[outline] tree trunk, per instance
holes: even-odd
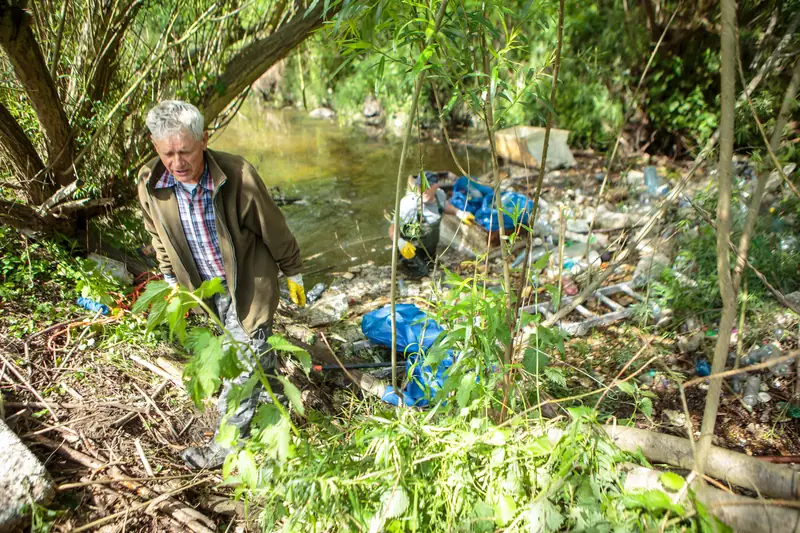
[[[721,0],[721,106],[720,129],[720,150],[718,171],[719,179],[717,213],[717,263],[720,291],[723,303],[723,308],[712,366],[712,374],[722,372],[727,359],[729,344],[736,313],[736,298],[731,278],[729,242],[731,230],[730,210],[731,200],[731,178],[734,134],[736,42],[736,7],[735,0]],[[712,441],[718,409],[722,383],[722,379],[711,380],[707,395],[699,442],[697,448],[696,468],[701,477],[704,472],[705,462]]]
[[[50,75],[40,48],[31,29],[32,18],[21,6],[9,4],[9,0],[0,0],[0,44],[5,50],[18,79],[24,88],[36,113],[44,134],[49,157],[48,164],[52,166],[57,184],[61,186],[68,184],[72,178],[71,168],[73,157],[73,146],[71,129],[59,98],[56,87]],[[25,157],[22,153],[17,158]]]
[[[324,21],[323,12],[325,3],[319,2],[316,8],[305,17],[302,10],[290,21],[268,37],[254,42],[246,47],[229,62],[226,69],[221,75],[216,85],[225,88],[221,92],[212,87],[206,94],[204,103],[201,108],[208,124],[222,112],[228,104],[232,101],[247,87],[252,84],[270,67],[285,56],[305,39],[312,31],[321,26]],[[324,17],[329,17],[334,14],[331,9]]]
[[[35,148],[17,122],[7,109],[0,102],[0,151],[7,159],[19,175],[19,181],[24,185],[24,192],[29,202],[36,205],[40,204],[44,199],[43,176],[36,177],[44,166]]]

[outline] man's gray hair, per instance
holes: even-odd
[[[172,134],[178,134],[183,130],[187,131],[197,140],[202,140],[204,128],[204,119],[201,113],[194,105],[178,100],[163,100],[147,113],[146,124],[154,139],[163,139]]]

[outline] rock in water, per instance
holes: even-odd
[[[51,477],[43,465],[20,440],[16,434],[0,418],[0,462],[3,466],[0,470],[0,531],[9,531],[20,524],[30,510],[30,499],[43,506],[50,502],[54,494],[54,487]]]
[[[314,108],[309,114],[309,117],[314,119],[329,120],[334,119],[336,115],[334,111],[328,108],[324,107]]]

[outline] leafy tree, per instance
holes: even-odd
[[[212,131],[231,117],[255,80],[311,34],[339,6],[328,2],[315,2],[308,6],[283,0],[267,4],[207,0],[155,2],[143,0],[68,0],[27,4],[24,0],[0,0],[0,71],[6,81],[0,89],[0,186],[0,220],[20,229],[41,232],[74,232],[75,223],[131,199],[136,169],[152,155],[144,120],[147,109],[157,100],[175,96],[195,103],[203,112]]]

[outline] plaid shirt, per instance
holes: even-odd
[[[165,172],[155,186],[156,189],[173,187],[177,199],[182,226],[199,274],[204,281],[217,277],[225,280],[226,278],[216,225],[215,214],[212,198],[214,187],[207,164],[196,188],[191,192],[183,185],[179,183],[169,171]]]

